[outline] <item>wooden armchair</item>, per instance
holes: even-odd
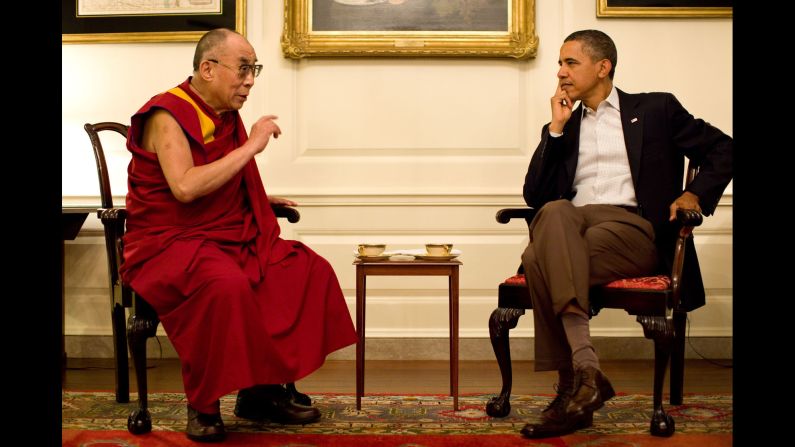
[[[693,210],[679,210],[676,216],[681,225],[675,247],[674,260],[671,274],[620,280],[601,286],[592,287],[590,291],[591,315],[595,316],[602,308],[624,309],[629,315],[635,315],[643,328],[645,337],[653,340],[655,348],[653,391],[653,411],[650,426],[651,435],[671,437],[675,430],[674,419],[665,413],[662,403],[663,386],[669,358],[671,359],[670,404],[681,405],[683,399],[684,353],[686,314],[680,307],[681,297],[681,281],[686,243],[694,227],[702,224],[702,214]],[[508,334],[510,329],[515,328],[519,317],[525,313],[525,309],[532,309],[532,302],[521,266],[517,274],[505,280],[498,288],[498,308],[492,312],[489,322],[491,343],[500,368],[503,384],[501,392],[487,403],[486,410],[491,417],[504,417],[510,413],[510,394],[512,386],[512,370]],[[537,210],[530,208],[499,209],[495,218],[498,222],[504,224],[515,218],[524,218],[529,225]],[[691,163],[688,167],[687,184],[695,177],[699,168]]]
[[[128,418],[128,431],[133,434],[141,434],[150,432],[152,427],[151,416],[148,410],[146,363],[146,340],[156,335],[159,319],[153,308],[127,285],[122,282],[119,273],[123,252],[122,236],[124,235],[127,215],[126,208],[113,206],[109,175],[99,132],[108,130],[117,132],[126,139],[129,126],[113,122],[103,122],[94,124],[87,123],[83,126],[91,140],[95,156],[99,179],[102,208],[98,209],[97,213],[104,227],[111,295],[114,342],[114,354],[116,358],[116,386],[125,390],[127,398],[122,401],[117,398],[117,402],[129,402],[129,381],[127,355],[125,340],[129,343],[129,347],[135,369],[138,388],[139,404],[138,408],[132,410]],[[291,224],[300,221],[300,214],[296,209],[285,206],[274,206],[273,210],[277,218],[286,218]],[[305,403],[309,404],[309,397],[296,391],[294,384],[287,384],[288,390]],[[124,326],[125,308],[132,308],[127,322],[125,338]]]

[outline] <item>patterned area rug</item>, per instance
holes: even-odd
[[[538,415],[551,399],[549,395],[527,395],[511,396],[512,411],[506,418],[492,418],[485,414],[484,407],[491,395],[466,395],[459,398],[459,411],[453,412],[451,396],[415,396],[369,395],[363,398],[361,411],[355,411],[354,395],[312,394],[313,402],[324,414],[319,422],[303,426],[291,426],[265,422],[254,422],[236,418],[232,413],[236,395],[231,394],[221,398],[221,411],[229,435],[225,445],[247,445],[305,447],[316,446],[400,446],[405,447],[546,445],[551,446],[596,446],[697,445],[701,447],[732,445],[732,395],[685,395],[685,405],[664,407],[675,420],[676,434],[670,438],[656,438],[648,434],[652,402],[651,395],[628,395],[620,393],[594,414],[594,426],[564,437],[533,441],[522,438],[518,431],[528,422],[538,421]],[[185,438],[186,401],[183,393],[150,393],[149,400],[154,432],[141,436],[133,436],[126,432],[127,416],[136,403],[118,404],[110,392],[64,392],[62,401],[63,446],[157,446],[196,445]]]

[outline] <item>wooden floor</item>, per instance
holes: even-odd
[[[445,361],[373,361],[366,362],[365,379],[365,393],[425,394],[444,394],[449,392],[449,363]],[[114,373],[111,359],[85,359],[73,358],[68,360],[64,390],[98,391],[114,389]],[[298,390],[307,393],[355,393],[355,363],[351,361],[328,361],[317,371],[297,383]],[[652,393],[653,364],[651,360],[601,361],[602,369],[610,379],[616,391],[628,393]],[[718,365],[704,360],[686,360],[684,393],[732,393],[732,368]],[[462,361],[459,365],[459,394],[498,394],[502,384],[499,369],[495,361]],[[513,366],[513,394],[554,394],[553,386],[557,377],[556,372],[534,372],[532,361],[514,361]],[[179,362],[175,359],[150,359],[148,373],[149,390],[153,392],[162,391],[183,392]],[[136,391],[134,373],[131,368],[131,392]],[[727,364],[732,361],[722,360],[720,364]]]

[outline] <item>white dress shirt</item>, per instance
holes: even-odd
[[[576,206],[591,204],[605,204],[637,206],[637,202],[633,184],[620,116],[620,107],[617,91],[614,86],[610,95],[593,110],[583,104],[579,142],[579,154],[573,184],[576,194],[571,202]]]

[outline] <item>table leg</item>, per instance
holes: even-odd
[[[458,266],[454,266],[449,277],[450,311],[450,356],[451,392],[453,396],[454,404],[454,411],[458,411],[458,368],[459,316],[459,271]]]
[[[67,362],[67,357],[65,349],[65,337],[64,333],[65,329],[65,269],[64,265],[65,259],[65,243],[62,239],[61,250],[61,284],[60,307],[60,341],[61,363],[61,384],[63,388],[65,381],[65,373]]]
[[[366,284],[366,278],[363,266],[357,266],[356,291],[356,327],[358,338],[356,348],[356,407],[357,411],[361,409],[361,400],[364,389],[364,358],[365,336],[365,306]]]

